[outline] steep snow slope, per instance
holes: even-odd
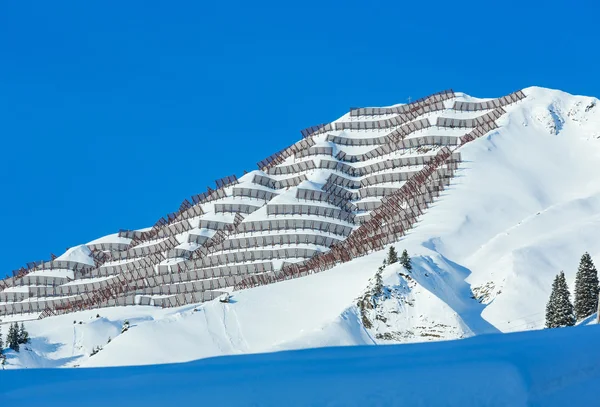
[[[503,335],[488,335],[459,341],[397,346],[330,348],[217,358],[182,364],[117,368],[65,370],[27,370],[4,372],[1,377],[11,385],[0,387],[0,400],[22,406],[156,406],[198,404],[237,406],[371,406],[540,406],[593,405],[600,382],[600,351],[597,344],[600,339],[600,328],[593,326]]]
[[[364,329],[356,304],[386,253],[377,252],[315,275],[235,293],[231,304],[213,302],[202,305],[193,313],[193,307],[165,310],[143,307],[109,308],[56,317],[26,324],[34,337],[30,358],[9,354],[10,366],[93,366],[158,363],[190,360],[206,356],[319,346],[404,342],[457,338],[490,332],[522,330],[541,327],[552,278],[563,268],[571,284],[581,254],[588,250],[594,259],[600,257],[600,243],[594,232],[598,229],[600,180],[596,170],[600,151],[600,106],[596,99],[569,95],[562,92],[528,87],[526,100],[506,109],[508,114],[498,120],[500,128],[462,148],[463,162],[450,186],[420,219],[416,227],[396,245],[397,250],[407,249],[413,257],[414,270],[407,279],[398,265],[385,268],[384,280],[394,295],[384,301],[379,311],[385,320],[378,320],[372,329]],[[86,330],[86,325],[95,323],[96,312],[111,326],[118,326],[129,317],[133,328],[106,344],[109,335],[89,328],[90,345],[83,345],[74,329],[73,320],[82,321],[75,329]],[[90,347],[103,344],[103,350],[90,358]]]

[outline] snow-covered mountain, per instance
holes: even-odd
[[[596,237],[600,219],[600,184],[595,165],[600,157],[600,108],[598,100],[540,88],[529,88],[502,99],[477,99],[461,93],[443,92],[405,106],[354,110],[334,122],[307,130],[302,141],[258,164],[262,169],[218,182],[219,189],[197,196],[153,227],[139,231],[124,231],[75,248],[47,264],[33,265],[8,281],[0,296],[3,323],[23,319],[33,339],[28,351],[7,354],[9,366],[96,366],[176,362],[217,355],[322,346],[409,342],[459,338],[485,333],[541,328],[552,278],[562,269],[572,284],[579,259],[586,250],[595,258],[600,254],[600,241]],[[376,308],[361,312],[357,304],[365,294],[390,245],[411,254],[414,269],[409,273],[396,263],[384,268],[385,295],[378,299]],[[231,302],[212,301],[197,305],[234,289]],[[121,334],[123,320],[129,320],[131,328]],[[114,308],[114,303],[139,305]],[[103,350],[89,356],[98,345]]]

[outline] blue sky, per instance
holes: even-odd
[[[258,161],[299,139],[302,128],[337,118],[350,107],[399,103],[448,88],[483,97],[499,96],[532,84],[561,89],[571,93],[600,97],[600,33],[598,26],[599,5],[592,1],[450,1],[406,2],[396,1],[209,2],[108,1],[4,2],[0,5],[0,171],[2,221],[0,275],[33,260],[45,259],[70,247],[119,230],[149,226],[166,213],[176,210],[184,198],[203,191],[219,177],[254,169]]]

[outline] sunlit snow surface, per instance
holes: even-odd
[[[500,335],[484,335],[464,340],[423,344],[365,347],[326,348],[263,354],[221,357],[180,364],[114,368],[21,370],[7,371],[0,374],[0,398],[1,402],[22,406],[84,406],[88,407],[217,405],[222,406],[509,406],[572,406],[595,405],[600,378],[600,327],[590,326]]]
[[[563,269],[572,290],[577,265],[582,254],[588,250],[600,267],[600,170],[600,104],[597,99],[540,88],[526,88],[526,100],[506,108],[507,114],[497,121],[500,128],[462,148],[462,162],[452,183],[419,220],[414,229],[394,246],[400,251],[407,249],[413,258],[412,280],[409,285],[398,266],[385,268],[384,283],[402,292],[403,302],[385,304],[389,327],[378,325],[366,331],[361,324],[356,302],[385,256],[384,252],[374,253],[316,275],[234,293],[232,304],[223,304],[216,301],[198,306],[164,310],[151,307],[104,308],[25,323],[33,338],[30,350],[16,354],[9,352],[7,368],[66,366],[102,366],[182,362],[206,357],[313,347],[425,341],[462,338],[482,334],[542,328],[544,321],[544,310],[554,276]],[[403,338],[390,341],[377,339],[377,335],[392,330]],[[131,329],[121,336],[120,327],[126,318],[131,322]],[[99,353],[89,357],[95,346],[104,347]],[[459,95],[460,100],[472,100],[469,96]],[[473,299],[474,294],[483,292],[483,296]],[[432,381],[442,379],[432,374]]]

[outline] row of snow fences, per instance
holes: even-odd
[[[418,156],[405,157],[401,157],[387,160],[383,161],[379,161],[364,167],[360,167],[364,175],[380,172],[401,167],[410,166],[424,165],[432,159],[432,155],[416,155]],[[457,140],[459,139],[455,138]]]
[[[355,211],[356,207],[347,199],[345,195],[335,195],[336,191],[328,192],[320,190],[313,190],[298,188],[296,191],[296,199],[301,200],[319,202],[325,202],[329,204],[333,205],[346,211],[351,212]]]
[[[453,90],[449,89],[416,100],[408,104],[386,108],[356,108],[350,109],[350,116],[374,116],[378,115],[401,114],[409,112],[423,107],[432,104],[445,101],[446,100],[454,98],[455,94]]]
[[[233,197],[244,197],[248,198],[264,200],[265,201],[269,201],[273,198],[279,194],[269,191],[247,187],[234,187],[232,193]]]
[[[440,179],[435,178],[430,182],[422,186],[421,191],[418,195],[408,199],[405,205],[407,211],[412,213],[416,209],[418,210],[417,214],[420,215],[424,209],[426,209],[440,194],[450,183],[450,177],[445,177]],[[364,213],[357,217],[357,223],[361,225],[370,220],[373,216],[373,212],[370,213]],[[399,220],[404,223],[401,223],[405,230],[409,228],[410,226],[404,218],[400,217]],[[376,210],[382,206],[382,202],[368,202],[376,204],[372,206],[372,211]],[[385,196],[387,197],[394,195],[392,193]],[[434,175],[439,174],[439,170]]]
[[[335,196],[339,197],[345,201],[354,200],[358,199],[358,194],[354,191],[350,191],[340,186],[333,183],[326,182],[322,188],[326,192]]]
[[[215,213],[241,213],[248,214],[252,213],[260,208],[262,206],[256,205],[245,204],[237,203],[216,203],[214,206]]]
[[[294,159],[299,159],[310,156],[320,155],[324,155],[333,156],[333,147],[329,146],[314,146],[307,149],[299,151],[294,154]]]
[[[384,154],[389,154],[383,152],[383,149],[391,143],[398,143],[407,136],[415,132],[429,128],[431,125],[428,119],[422,119],[402,126],[387,135],[388,143],[362,154],[352,155],[346,153],[340,150],[336,156],[339,161],[354,162],[364,161],[378,157]]]
[[[187,295],[187,298],[179,298],[172,303],[176,305],[167,305],[164,301],[170,297],[158,298],[146,297],[133,293],[132,295],[125,287],[126,281],[121,284],[121,289],[117,290],[112,287],[107,287],[88,293],[81,294],[71,298],[25,303],[10,304],[4,309],[0,305],[0,313],[9,314],[28,312],[41,312],[39,318],[86,309],[106,307],[134,305],[173,306],[212,300],[223,293],[213,293],[209,290],[230,286],[241,278],[232,278],[214,279],[207,283],[192,285],[184,285],[171,289],[172,293],[181,292],[175,296]],[[198,292],[192,290],[203,290]]]
[[[449,146],[460,145],[459,137],[453,136],[424,136],[399,140],[398,142],[384,144],[366,153],[354,156],[350,156],[342,152],[338,153],[337,158],[351,162],[356,162],[369,160],[380,156],[389,154],[394,151],[406,149],[412,149],[426,147]],[[272,167],[267,171],[271,175],[285,175],[298,173],[318,169],[330,169],[340,171],[352,176],[357,176],[364,175],[369,172],[368,167],[354,167],[341,162],[321,159],[318,166],[311,160],[283,166]],[[334,142],[338,143],[339,140]]]
[[[344,188],[356,189],[365,188],[374,185],[390,182],[399,182],[407,180],[420,170],[405,170],[398,172],[390,172],[388,171],[401,167],[402,164],[415,166],[419,165],[421,166],[425,165],[432,160],[434,156],[417,156],[404,159],[393,160],[397,162],[390,161],[377,163],[381,165],[379,172],[365,177],[360,180],[346,178],[337,174],[332,174],[327,180],[323,188],[324,191],[336,194],[332,188],[334,186],[340,186]],[[380,173],[386,170],[389,172]],[[458,152],[456,157],[459,157]],[[343,197],[347,199],[345,195]]]
[[[164,240],[159,240],[152,244],[145,244],[142,246],[135,246],[125,251],[116,252],[112,253],[112,260],[121,260],[129,258],[133,258],[145,256],[159,252],[165,252],[179,245],[178,239],[172,236]]]
[[[484,135],[498,127],[495,121],[493,121],[477,127],[470,132],[460,138],[461,142],[461,146]]]
[[[325,247],[329,247],[333,244],[343,239],[339,237],[310,234],[309,233],[303,234],[299,234],[294,234],[253,236],[240,238],[234,238],[224,241],[221,246],[223,250],[238,250],[279,245],[289,245],[310,244]]]
[[[215,182],[217,189],[215,190],[208,188],[206,192],[202,194],[196,195],[191,198],[194,204],[187,199],[184,200],[180,206],[178,211],[168,214],[156,222],[155,227],[162,227],[170,224],[176,221],[187,219],[202,215],[203,213],[199,204],[225,196],[223,189],[231,185],[237,184],[238,180],[236,175],[231,175],[216,180]]]
[[[272,167],[267,170],[267,173],[271,175],[283,175],[292,174],[312,170],[317,168],[313,160],[305,161],[284,166],[280,166]]]
[[[453,108],[454,110],[463,111],[475,111],[495,109],[501,107],[509,105],[525,98],[527,96],[520,90],[510,94],[499,98],[487,101],[479,102],[469,102],[455,101]]]
[[[481,116],[471,119],[462,119],[450,118],[438,117],[437,119],[436,126],[440,127],[459,128],[472,128],[477,127],[489,122],[494,121],[505,113],[502,108],[498,108],[487,113]]]
[[[327,192],[327,186],[333,184],[338,185],[347,188],[360,188],[360,182],[359,180],[347,178],[338,174],[332,173],[328,178],[322,189]]]
[[[307,138],[309,137],[320,130],[322,128],[328,124],[326,123],[322,123],[324,124],[321,124],[309,127],[305,129],[301,130],[302,138]]]
[[[364,146],[379,145],[384,144],[388,142],[387,136],[381,136],[373,138],[366,138],[362,137],[358,138],[351,138],[339,135],[328,134],[326,137],[326,141],[335,143],[336,144],[344,146]]]
[[[210,280],[196,281],[202,278],[209,277],[208,270],[200,270],[186,271],[179,274],[171,274],[161,277],[147,275],[142,277],[138,275],[136,280],[126,281],[121,275],[116,278],[123,279],[120,290],[115,290],[110,287],[105,287],[90,293],[81,294],[78,299],[61,299],[57,301],[38,303],[36,307],[32,307],[31,311],[40,311],[45,304],[40,318],[81,309],[87,309],[95,307],[134,305],[177,306],[211,300],[218,297],[223,292],[215,292],[211,295],[211,290],[233,286],[243,279],[240,275],[234,275],[230,272],[236,267],[229,266],[221,268],[221,275],[228,275],[218,279],[215,272]],[[272,263],[264,263],[267,267],[260,264],[246,266],[246,272],[255,272],[264,273],[272,270]],[[172,298],[170,304],[165,304],[161,298],[146,297],[139,294],[154,295],[175,294],[180,297],[176,299]],[[16,313],[20,311],[19,306],[11,308],[7,313]],[[300,255],[300,252],[294,252],[293,255]],[[125,293],[135,291],[134,295]],[[132,289],[124,289],[128,285]],[[184,294],[188,298],[181,298]],[[284,265],[289,263],[283,261]]]
[[[195,243],[199,245],[201,245],[205,243],[209,238],[208,236],[202,234],[190,233],[188,235],[187,242],[190,243]]]
[[[307,180],[307,176],[303,174],[295,177],[278,180],[273,179],[267,176],[256,174],[251,182],[260,185],[265,186],[272,189],[280,189],[292,187],[299,185],[303,181]]]
[[[224,265],[234,263],[253,262],[267,260],[291,258],[293,257],[304,258],[312,257],[318,251],[314,249],[304,248],[275,248],[271,249],[258,249],[241,251],[237,251],[229,253],[219,253],[211,254],[196,260],[200,260],[200,268],[206,268]]]
[[[54,303],[49,303],[45,304],[44,310],[40,316],[41,318],[59,313],[71,312],[75,310],[86,309],[102,306],[108,306],[119,305],[120,298],[124,298],[131,290],[129,283],[135,282],[136,288],[139,284],[146,285],[148,280],[155,276],[157,266],[165,259],[164,253],[154,253],[149,256],[126,263],[112,266],[119,271],[112,279],[106,280],[108,285],[103,287],[67,300],[58,304]],[[193,253],[198,255],[200,259],[194,260],[210,265],[220,263],[221,258],[202,258],[201,256],[206,255],[207,251],[211,250],[210,243],[220,244],[227,234],[220,230],[209,240],[206,247],[201,247]],[[231,226],[237,226],[243,218],[238,213],[234,218],[234,222]],[[92,270],[92,274],[101,273],[102,267],[96,270]],[[106,267],[104,271],[115,271]],[[226,230],[232,230],[234,227],[231,227]],[[216,238],[217,242],[213,242]]]
[[[236,175],[229,175],[231,176],[224,177],[219,179],[215,181],[218,190],[229,186],[238,183],[238,180]]]
[[[193,250],[191,249],[176,248],[168,251],[167,250],[166,257],[167,259],[188,258],[190,258],[193,253]]]
[[[336,219],[350,223],[354,223],[354,219],[355,215],[351,212],[349,212],[335,208],[325,207],[317,205],[289,204],[272,204],[274,205],[267,204],[267,213],[269,216],[288,215],[297,215],[301,216],[306,215],[310,215],[319,216]]]
[[[273,154],[265,159],[257,163],[258,168],[264,171],[271,167],[281,163],[287,158],[305,149],[307,149],[315,144],[314,140],[312,138],[308,139],[303,139],[282,150],[278,152]]]
[[[282,218],[280,219],[275,219],[251,221],[240,224],[236,231],[239,233],[266,232],[286,230],[294,230],[298,231],[305,230],[308,232],[324,232],[336,235],[347,236],[352,230],[352,226],[318,219],[296,219]]]
[[[193,304],[203,302],[210,301],[220,297],[222,295],[226,293],[222,291],[205,291],[201,292],[197,292],[184,294],[184,293],[169,297],[163,298],[153,299],[153,306],[159,306],[163,308],[167,308],[176,307],[189,304]]]
[[[268,272],[274,270],[272,261],[264,262],[256,262],[243,264],[227,265],[219,265],[212,267],[203,267],[201,260],[188,260],[172,265],[160,265],[157,270],[156,274],[149,276],[137,277],[137,279],[144,278],[148,280],[149,286],[155,286],[157,277],[162,275],[177,276],[181,275],[180,281],[192,281],[222,277],[235,276]]]
[[[437,102],[432,104],[423,106],[406,113],[402,113],[388,119],[372,121],[361,121],[339,122],[334,123],[334,130],[356,130],[358,131],[363,130],[378,130],[387,129],[400,126],[413,121],[419,117],[426,114],[442,110],[445,108],[443,102]]]
[[[223,222],[214,220],[202,219],[201,219],[199,223],[199,228],[203,229],[216,230],[218,230],[217,231],[226,229],[232,223]]]
[[[413,171],[391,172],[381,173],[366,177],[361,180],[361,188],[374,185],[391,182],[400,182],[408,180],[420,172],[417,170]],[[459,159],[460,155],[456,153]],[[427,160],[426,163],[427,163],[431,160]]]
[[[415,223],[417,218],[441,191],[447,182],[447,178],[453,175],[453,170],[459,157],[448,148],[444,147],[436,155],[423,169],[415,174],[397,190],[382,199],[380,203],[362,223],[347,239],[333,246],[330,251],[317,255],[301,265],[290,265],[262,280],[257,276],[249,276],[234,288],[240,289],[306,275],[328,269],[338,264],[366,254],[370,251],[383,249],[385,245],[398,240]],[[439,169],[442,165],[446,168],[445,174],[440,174]]]
[[[162,280],[158,279],[157,285],[150,287],[139,288],[134,291],[138,295],[171,295],[183,293],[201,292],[213,290],[221,288],[231,287],[237,281],[239,281],[243,278],[240,276],[232,276],[206,280],[170,283],[166,280]]]
[[[71,280],[67,277],[49,276],[42,275],[36,274],[29,274],[16,280],[14,285],[15,287],[20,286],[57,286],[62,285],[67,283]]]
[[[85,245],[92,251],[105,251],[110,252],[126,250],[130,247],[129,243],[104,242],[102,243],[95,243]]]
[[[192,196],[191,200],[185,199],[180,206],[179,211],[170,214],[156,222],[152,229],[148,231],[120,230],[118,236],[137,240],[134,244],[159,236],[158,231],[176,221],[193,218],[202,214],[202,210],[199,204],[211,201],[225,197],[224,187],[237,183],[237,177],[233,175],[216,180],[217,190],[207,188],[206,192]],[[314,140],[306,138],[260,162],[258,167],[268,170],[291,155],[314,145]],[[387,109],[384,114],[397,113],[406,113],[436,102],[446,100],[454,95],[452,91],[446,91],[426,97],[407,105]],[[303,136],[308,137],[323,130],[327,126],[323,124],[303,131]],[[37,265],[34,261],[30,267],[22,268],[13,272],[13,277],[22,277]],[[94,244],[90,249],[97,250],[120,251],[122,246],[110,247]],[[10,282],[0,282],[0,286],[10,286]],[[173,230],[170,234],[162,233],[162,237],[173,235]],[[354,115],[361,115],[359,109]],[[329,161],[330,166],[338,164]],[[290,172],[297,172],[295,168]],[[369,114],[375,114],[372,110]]]
[[[263,273],[261,276],[271,273],[271,277],[270,280],[280,280],[282,277],[287,278],[286,276],[292,275],[295,273],[290,273],[287,271],[293,271],[299,275],[304,275],[309,273],[311,267],[316,264],[319,267],[323,268],[324,264],[322,260],[317,260],[324,256],[320,254],[315,254],[308,260],[299,264],[290,265],[290,263],[283,268],[285,269],[283,273],[275,273],[272,271]],[[103,303],[107,301],[115,295],[115,291],[116,292],[120,291],[117,288],[121,286],[120,290],[124,290],[123,286],[126,286],[126,281],[111,287],[108,287],[95,294],[93,298],[88,298],[84,300],[79,302],[79,306],[86,304],[89,306],[95,303]],[[420,205],[427,204],[428,198],[421,198],[417,195],[416,197],[410,198],[410,201],[416,203],[417,211],[411,210],[410,213],[416,218],[417,215],[422,212],[422,208],[417,207]],[[389,225],[385,224],[386,231],[391,228],[395,228],[396,232],[403,232],[403,228],[408,225],[405,220],[397,225],[393,224]],[[366,244],[371,248],[376,247],[377,244],[376,240],[383,240],[384,236],[380,233],[378,234],[381,236],[374,240],[373,237],[379,236],[377,234],[373,235]],[[339,261],[339,260],[349,256],[349,254],[345,254],[338,251],[332,254],[331,258],[338,259],[334,261]],[[355,248],[349,252],[353,255],[362,251],[363,250]],[[361,226],[361,228],[365,225],[369,225],[376,216],[374,216],[370,219]],[[479,128],[477,128],[469,134],[475,136],[480,135],[475,131]],[[238,223],[239,226],[235,228],[237,233],[240,229],[243,231],[244,228],[239,227],[243,225]],[[220,258],[218,256],[216,261],[228,261],[224,258]],[[334,244],[334,248],[341,245],[340,241],[336,244]],[[153,270],[147,267],[144,271],[150,272]],[[489,127],[493,125],[490,123],[485,124]],[[73,307],[75,305],[69,305],[65,308]],[[230,232],[232,230],[227,228],[226,232]],[[430,176],[435,173],[431,172],[428,176]],[[411,182],[407,182],[403,187],[404,187]],[[211,262],[214,260],[209,260],[207,261]],[[382,204],[379,209],[384,205]],[[280,158],[281,162],[283,160]],[[210,256],[213,258],[215,256]],[[402,190],[402,187],[399,189]],[[288,221],[287,219],[284,221]],[[178,301],[181,302],[182,300]]]
[[[451,146],[460,144],[459,138],[455,136],[422,136],[419,137],[403,139],[393,142],[389,140],[384,144],[374,149],[362,154],[356,155],[349,155],[343,152],[339,152],[336,157],[338,159],[350,162],[356,162],[365,161],[385,155],[387,155],[395,151],[415,149],[425,147]]]

